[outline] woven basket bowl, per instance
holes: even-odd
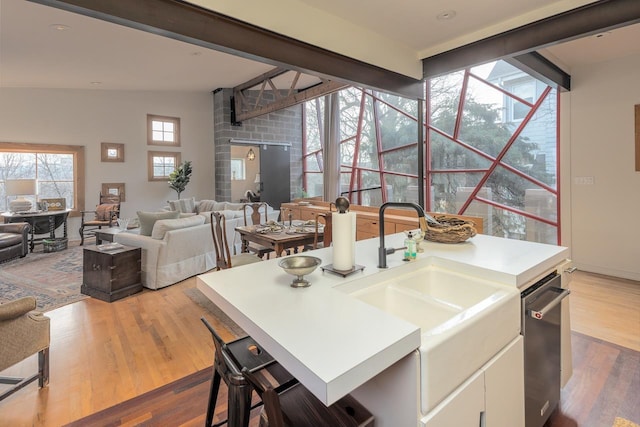
[[[437,225],[427,224],[427,230],[424,239],[427,240],[442,243],[461,243],[476,235],[477,233],[473,223],[469,221],[462,220],[458,218],[440,215],[434,217],[441,225]]]

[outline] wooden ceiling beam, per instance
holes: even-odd
[[[605,31],[640,22],[640,0],[601,0],[591,4],[534,22],[500,34],[481,40],[426,58],[422,60],[424,78],[432,78],[469,67],[496,60],[524,54],[549,46]]]

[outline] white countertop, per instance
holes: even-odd
[[[364,265],[365,269],[346,278],[319,269],[304,277],[312,283],[309,288],[293,288],[289,286],[294,277],[284,272],[277,264],[279,258],[198,276],[198,288],[238,324],[320,399],[326,404],[333,403],[420,346],[421,342],[420,329],[416,326],[370,306],[334,288],[357,279],[361,279],[377,274],[390,275],[413,269],[430,262],[465,273],[520,288],[567,258],[568,248],[478,235],[468,242],[454,245],[423,242],[424,253],[419,253],[417,262],[402,262],[402,251],[387,256],[388,270],[377,269],[378,238],[356,242],[356,264]],[[332,263],[332,248],[304,253],[322,258],[324,265]],[[386,247],[398,247],[403,245],[404,233],[384,237]]]

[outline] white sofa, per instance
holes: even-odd
[[[241,247],[241,238],[238,232],[229,233],[229,229],[234,230],[236,226],[244,225],[244,207],[247,203],[222,202],[204,199],[197,202],[193,197],[191,198],[168,201],[168,205],[163,208],[166,211],[179,211],[181,217],[197,215],[204,216],[206,224],[210,222],[211,212],[215,211],[222,212],[226,218],[228,240],[230,251],[234,254],[240,253]],[[267,221],[277,221],[281,210],[277,210],[267,204]],[[260,207],[261,219],[264,219],[264,209]],[[247,216],[250,222],[251,211],[247,208]],[[240,221],[231,221],[233,218]]]
[[[142,232],[138,234],[130,232],[118,233],[113,240],[127,246],[140,247],[142,251],[142,285],[150,289],[159,289],[176,283],[185,279],[205,272],[215,267],[216,254],[211,233],[211,212],[215,210],[223,213],[226,221],[226,234],[230,250],[234,253],[239,253],[241,246],[240,234],[235,231],[236,226],[244,225],[243,203],[217,202],[209,199],[197,202],[193,198],[173,201],[161,212],[138,212]],[[267,220],[278,220],[279,211],[267,206]]]
[[[170,219],[159,219],[155,221],[151,235],[145,235],[129,232],[122,232],[114,236],[114,241],[127,246],[140,247],[142,256],[142,285],[150,289],[158,289],[171,285],[195,275],[203,273],[214,268],[216,264],[216,255],[211,234],[211,227],[209,223],[205,223],[204,215],[195,215],[189,217]],[[235,227],[244,223],[243,218],[229,218],[226,222],[227,239],[235,239]]]

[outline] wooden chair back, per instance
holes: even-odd
[[[267,203],[263,202],[259,202],[257,203],[248,203],[243,206],[244,220],[244,225],[257,225],[267,222]],[[260,209],[263,208],[264,220],[261,220],[261,214]],[[248,218],[251,218],[251,223],[248,222]],[[251,214],[248,217],[248,211]]]
[[[231,268],[231,256],[226,236],[226,221],[224,215],[217,211],[211,212],[210,222],[213,241],[216,252],[216,270]]]
[[[314,238],[313,249],[317,249],[319,247],[330,247],[332,240],[332,215],[331,211],[326,213],[319,213],[315,215],[315,231]],[[319,227],[320,223],[324,225],[322,236],[322,245],[320,245],[319,236]]]

